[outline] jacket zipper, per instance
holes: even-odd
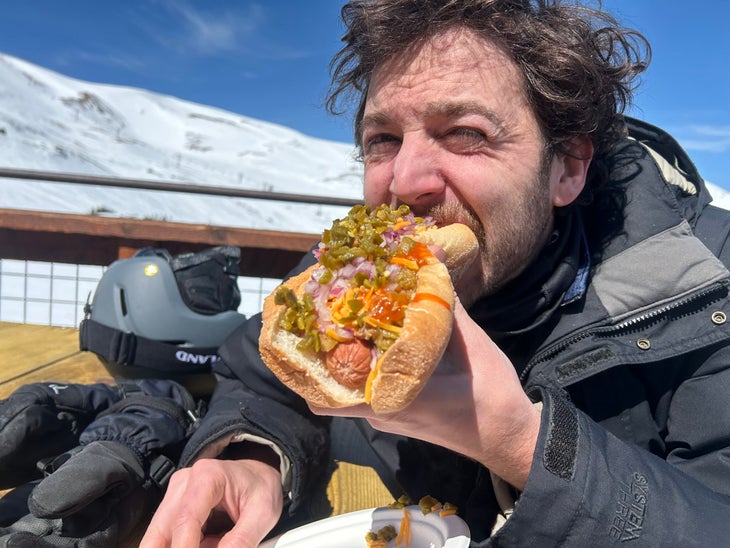
[[[719,282],[692,295],[638,316],[623,321],[615,325],[588,329],[559,341],[536,356],[528,363],[520,374],[519,379],[523,384],[532,369],[539,364],[548,361],[572,345],[582,340],[595,335],[608,337],[617,335],[626,330],[645,328],[649,324],[672,312],[688,307],[699,301],[706,300],[704,304],[692,312],[696,312],[700,309],[720,300],[727,295],[728,282]]]

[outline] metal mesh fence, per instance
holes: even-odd
[[[106,267],[99,266],[0,259],[0,321],[69,327],[77,327],[83,317],[83,309],[86,302],[90,299]],[[263,305],[263,300],[276,286],[281,280],[271,278],[238,277],[238,285],[242,296],[239,312],[248,316],[258,313]]]

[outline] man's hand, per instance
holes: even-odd
[[[152,519],[139,548],[235,547],[240,548],[254,548],[276,524],[282,512],[283,500],[280,471],[268,464],[255,460],[231,460],[201,459],[188,468],[177,471],[171,478],[166,495]]]
[[[375,428],[382,431],[409,436],[442,446],[476,460],[516,488],[522,489],[527,481],[540,425],[540,414],[524,392],[511,362],[475,322],[468,315],[457,299],[452,336],[442,362],[417,398],[405,410],[389,415],[375,415],[367,405],[336,409],[327,409],[310,406],[313,412],[323,415],[362,416]]]

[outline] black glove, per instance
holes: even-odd
[[[32,487],[27,503],[29,513],[19,518],[10,526],[0,529],[0,547],[44,546],[89,548],[114,546],[134,529],[158,505],[170,476],[175,468],[182,446],[188,437],[196,420],[196,409],[192,397],[179,385],[170,381],[148,381],[155,395],[145,392],[124,398],[104,412],[84,430],[79,439],[79,446],[44,463],[47,477]],[[22,486],[0,499],[0,516],[5,510],[3,505],[8,498],[8,511],[16,511],[28,487]]]
[[[79,436],[86,426],[94,420],[98,414],[123,397],[120,388],[101,384],[88,385],[53,383],[35,383],[22,386],[12,393],[7,399],[0,401],[0,489],[17,486],[42,476],[35,463],[40,459],[55,456],[78,445]]]

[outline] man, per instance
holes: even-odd
[[[379,418],[363,407],[336,410],[312,409],[276,382],[257,357],[258,319],[251,320],[222,347],[221,381],[204,422],[189,444],[184,459],[193,466],[177,472],[141,546],[255,546],[280,521],[283,528],[315,517],[307,503],[310,490],[321,489],[327,467],[328,413],[352,417],[383,465],[384,482],[416,499],[425,494],[456,503],[470,527],[474,546],[608,546],[631,540],[633,546],[718,546],[730,539],[730,408],[725,404],[730,382],[728,274],[724,247],[730,220],[711,205],[700,176],[675,142],[651,126],[629,121],[635,137],[627,140],[621,110],[630,96],[633,77],[645,67],[642,36],[620,28],[608,15],[547,0],[354,0],[342,10],[348,30],[334,66],[333,108],[343,92],[361,91],[355,134],[365,167],[364,198],[369,205],[406,203],[418,214],[430,214],[441,224],[465,222],[481,241],[480,259],[454,284],[458,295],[453,336],[445,357],[458,371],[436,372],[414,403],[401,413]]]

